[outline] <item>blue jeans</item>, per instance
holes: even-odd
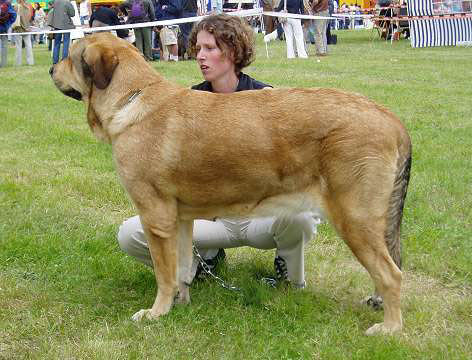
[[[0,68],[5,66],[7,65],[7,61],[8,41],[8,37],[6,36],[0,36],[0,55],[1,53]]]
[[[57,64],[59,61],[59,57],[60,47],[63,39],[62,59],[63,60],[68,57],[68,53],[70,41],[70,34],[69,32],[67,33],[58,33],[54,34],[54,38],[53,59],[53,64]]]
[[[86,20],[88,23],[89,17],[88,15],[85,16],[80,16],[81,25],[84,25],[85,23]]]
[[[189,44],[188,44],[191,31],[194,24],[195,23],[183,23],[179,25],[183,38],[183,42],[184,48],[182,52],[182,55],[184,52],[188,52]],[[181,17],[192,17],[197,16],[197,14],[193,12],[184,12],[183,16]]]

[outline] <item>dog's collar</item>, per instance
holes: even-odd
[[[135,90],[128,99],[127,102],[127,104],[131,103],[135,98],[141,94],[142,90],[140,89],[136,90]]]

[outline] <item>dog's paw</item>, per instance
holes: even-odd
[[[140,321],[144,319],[153,320],[154,320],[158,317],[157,316],[153,316],[151,310],[153,309],[143,309],[137,312],[132,316],[132,320],[135,321]]]
[[[396,332],[401,331],[402,327],[400,326],[387,326],[383,323],[377,323],[368,329],[365,334],[368,336],[377,335],[390,335]]]

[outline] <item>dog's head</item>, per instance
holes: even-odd
[[[117,98],[126,88],[123,82],[124,73],[130,73],[130,66],[140,66],[140,61],[145,62],[136,48],[127,42],[109,33],[98,33],[86,37],[76,42],[71,46],[68,57],[50,68],[50,73],[56,87],[64,94],[77,100],[83,100],[87,108],[87,120],[92,131],[98,139],[109,142],[110,138],[102,122],[102,118],[109,118],[109,114],[103,112],[103,109],[111,110]],[[103,91],[110,92],[103,95]],[[123,69],[118,71],[120,65]]]
[[[49,72],[57,88],[64,94],[77,100],[81,100],[90,94],[92,87],[103,89],[107,88],[111,81],[115,70],[119,64],[118,52],[124,47],[130,47],[130,44],[109,33],[98,33],[86,37],[76,42],[71,46],[68,57],[57,64],[52,66]]]

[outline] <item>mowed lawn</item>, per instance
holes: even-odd
[[[402,229],[404,269],[403,300],[404,332],[393,336],[365,337],[365,330],[382,319],[384,313],[374,311],[361,304],[361,300],[373,292],[372,281],[328,223],[321,225],[317,237],[309,243],[306,253],[307,288],[303,291],[284,288],[270,288],[260,282],[262,276],[271,276],[274,252],[240,248],[227,251],[227,261],[217,271],[225,280],[242,288],[240,292],[227,291],[211,280],[196,282],[191,289],[192,303],[188,306],[178,306],[168,315],[154,322],[133,323],[130,318],[138,309],[151,307],[157,288],[151,270],[124,255],[115,240],[120,222],[136,213],[116,175],[109,145],[98,142],[89,131],[83,104],[64,96],[55,89],[49,77],[50,54],[44,45],[34,48],[36,66],[14,67],[14,48],[9,48],[9,67],[0,69],[0,359],[470,359],[472,355],[472,114],[472,48],[438,48],[412,49],[406,40],[393,43],[377,40],[370,31],[338,31],[338,45],[330,47],[330,55],[318,62],[311,44],[309,60],[286,60],[284,42],[276,41],[269,44],[269,59],[260,34],[257,39],[257,59],[245,72],[276,87],[335,87],[363,94],[391,109],[406,125],[413,141],[413,164]],[[175,63],[153,63],[153,67],[166,77],[186,86],[202,81],[195,61]],[[316,108],[316,101],[305,105]]]

